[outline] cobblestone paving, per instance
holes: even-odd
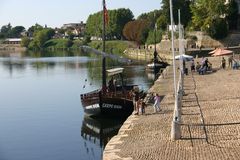
[[[127,130],[124,130],[124,135],[119,140],[122,142],[112,147],[117,150],[115,158],[109,158],[112,159],[122,159],[145,160],[149,159],[156,160],[161,159],[172,160],[176,159],[177,160],[225,160],[230,159],[236,160],[240,159],[240,93],[240,84],[239,80],[240,74],[240,70],[218,70],[215,72],[204,75],[198,75],[196,72],[185,77],[184,82],[185,96],[183,97],[182,120],[181,131],[182,139],[175,141],[171,141],[170,137],[171,129],[171,124],[173,113],[174,104],[173,89],[173,83],[172,70],[170,69],[164,79],[158,79],[150,90],[150,92],[156,92],[163,96],[161,104],[162,111],[158,113],[154,114],[152,106],[148,106],[145,115],[133,116],[128,117],[132,120]],[[219,57],[215,58],[210,58],[210,62],[212,62],[213,66],[218,66],[220,59]],[[104,159],[109,159],[105,157]]]

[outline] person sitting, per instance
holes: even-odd
[[[198,71],[200,75],[201,75],[205,74],[207,70],[207,66],[204,65],[202,66],[201,67]]]
[[[201,67],[200,63],[198,62],[197,61],[196,70],[198,73],[199,71],[199,70]]]
[[[114,80],[113,77],[109,80],[108,84],[108,88],[110,92],[113,92],[115,88],[114,84]]]
[[[234,59],[233,60],[233,69],[238,69],[239,67],[238,61]]]
[[[195,71],[195,63],[193,58],[191,61],[191,72]]]

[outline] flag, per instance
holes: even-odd
[[[104,18],[105,24],[107,24],[108,26],[109,22],[109,17],[108,12],[106,8],[106,5],[104,5]]]

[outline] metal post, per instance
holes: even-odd
[[[173,17],[172,4],[172,0],[170,0],[170,11],[171,25],[171,29],[172,27],[171,32],[172,45],[172,49],[173,63],[174,78],[174,87],[175,99],[177,99],[177,95],[176,82],[176,72],[175,59],[175,55],[174,44],[174,40],[173,25]]]
[[[174,113],[175,111],[174,118],[172,123],[171,138],[172,140],[176,140],[180,138],[181,137],[180,126],[178,114],[179,114],[178,105],[177,87],[176,84],[176,71],[175,58],[174,41],[173,24],[173,17],[172,4],[172,0],[168,0],[170,1],[170,10],[171,26],[171,31],[172,47],[173,64],[174,84],[175,101],[175,106]]]

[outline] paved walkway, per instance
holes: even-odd
[[[158,93],[164,97],[161,103],[162,111],[154,115],[151,105],[146,110],[146,115],[135,116],[131,115],[120,130],[118,135],[113,138],[105,148],[103,159],[123,159],[144,160],[149,159],[156,160],[160,159],[179,160],[204,160],[209,159],[211,160],[240,159],[240,85],[239,79],[240,77],[240,70],[219,70],[216,72],[205,75],[199,75],[195,73],[189,75],[185,77],[185,84],[184,88],[186,94],[183,98],[182,119],[182,138],[177,141],[171,141],[170,136],[174,104],[173,89],[173,80],[171,68],[166,77],[158,79],[150,90]],[[214,66],[218,66],[220,58],[210,59]]]

